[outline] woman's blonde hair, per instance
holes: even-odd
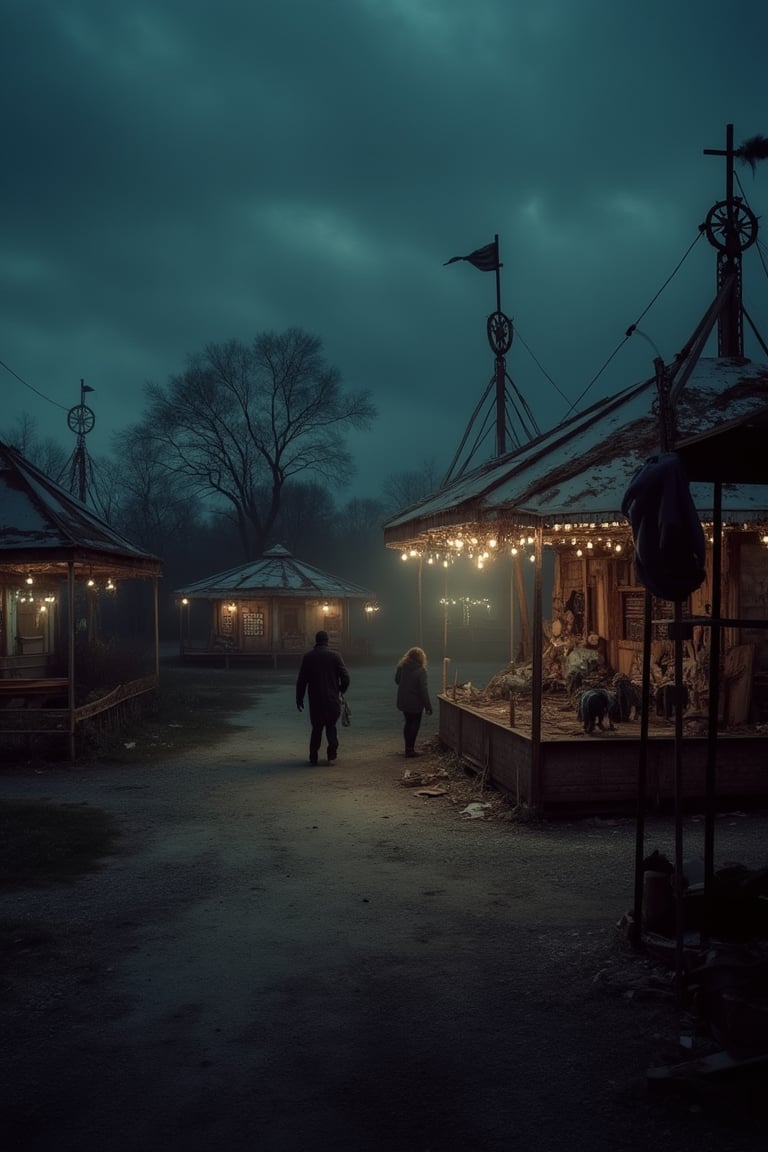
[[[427,667],[427,657],[425,651],[419,647],[411,647],[403,656],[398,663],[398,668],[409,662],[416,663],[425,668]]]

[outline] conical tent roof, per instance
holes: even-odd
[[[268,595],[327,598],[372,599],[373,593],[353,583],[297,560],[283,547],[278,545],[265,552],[260,559],[211,576],[176,590],[174,594],[192,599],[222,599],[247,596]]]
[[[92,511],[27,460],[15,449],[0,441],[0,565],[41,570],[70,562],[91,566],[95,576],[99,571],[115,576],[158,575],[161,570],[161,560],[139,548],[118,533]]]

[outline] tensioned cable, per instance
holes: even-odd
[[[703,231],[699,231],[679,262],[653,297],[634,323],[629,326],[624,337],[617,346],[582,392],[571,405],[560,423],[564,423],[585,396],[597,381],[610,363],[635,331],[642,320],[678,272],[696,244],[704,234]]]
[[[54,401],[24,380],[6,364],[0,359],[0,366],[8,372],[21,383],[26,387],[48,402],[64,411],[69,411],[69,408]]]
[[[762,270],[766,275],[766,279],[768,279],[768,269],[765,258],[765,249],[759,240],[755,240],[754,246],[760,253],[760,263]],[[743,200],[748,209],[752,212],[752,207],[750,203],[750,197],[747,196],[744,188],[744,184],[740,181],[738,172],[734,172],[733,176],[739,186],[739,190]],[[758,213],[753,213],[755,220],[758,219]]]
[[[742,303],[742,312],[744,317],[747,321],[753,333],[764,353],[768,356],[768,347],[762,337],[756,326]]]
[[[766,250],[763,244],[757,238],[754,247],[758,250],[760,263],[764,273],[768,280],[768,267],[766,264],[765,254]],[[752,211],[750,204],[742,183],[738,175],[735,171],[734,176],[740,190],[742,199],[747,208]],[[758,214],[753,213],[756,219]]]
[[[556,384],[550,375],[546,371],[525,341],[520,335],[519,329],[515,328],[515,335],[518,340],[523,346],[539,369],[558,394],[568,403],[568,397]]]

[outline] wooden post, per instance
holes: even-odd
[[[530,654],[530,629],[527,598],[524,581],[522,567],[519,557],[515,557],[513,561],[515,569],[515,575],[518,603],[518,616],[520,628],[520,636],[519,649],[522,653],[523,662],[527,660]]]
[[[75,616],[75,596],[74,563],[70,561],[67,566],[68,574],[67,590],[69,623],[68,650],[68,721],[69,757],[71,762],[75,762],[75,629],[76,625]]]
[[[534,603],[532,655],[532,707],[531,730],[531,778],[529,784],[529,793],[532,807],[537,807],[540,802],[541,788],[541,734],[543,669],[542,594],[543,531],[540,524],[535,530],[535,554]]]

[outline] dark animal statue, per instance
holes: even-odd
[[[687,685],[683,684],[679,687],[674,683],[670,682],[659,686],[656,691],[655,703],[657,716],[663,716],[669,720],[675,713],[675,707],[679,697],[684,712],[689,702],[689,693]]]
[[[605,688],[594,688],[584,691],[580,696],[578,706],[578,716],[583,725],[585,733],[592,734],[596,726],[605,731],[603,722],[607,719],[609,729],[614,730],[613,718],[617,716],[617,698],[615,693]]]
[[[613,680],[613,686],[617,699],[617,719],[621,721],[628,721],[636,719],[641,710],[642,700],[642,694],[641,687],[633,682],[626,674],[617,674]]]

